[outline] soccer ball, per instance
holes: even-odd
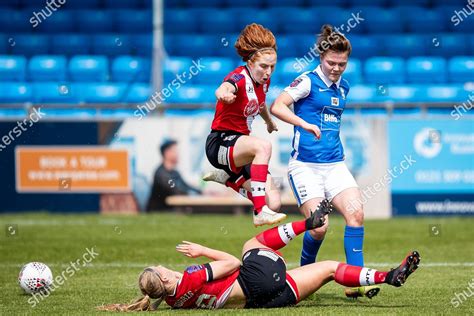
[[[26,293],[31,294],[38,293],[46,290],[52,285],[53,279],[52,273],[49,267],[43,263],[37,262],[30,262],[23,266],[20,272],[18,277],[18,281],[20,286]]]

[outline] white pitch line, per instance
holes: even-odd
[[[158,262],[154,263],[121,262],[112,262],[110,263],[90,263],[85,266],[77,266],[80,268],[96,268],[100,269],[107,268],[144,268],[151,265],[155,264],[159,264]],[[474,267],[474,262],[429,262],[425,263],[421,262],[420,267],[426,268],[445,267]],[[380,263],[374,262],[370,262],[365,264],[365,266],[370,267],[396,267],[401,263],[390,263],[384,262]],[[0,268],[10,268],[14,267],[21,268],[23,264],[7,263],[0,263]],[[187,264],[164,264],[162,265],[171,268],[183,268],[194,263],[190,262]],[[55,267],[66,268],[71,265],[68,263],[45,263],[51,267]],[[295,268],[299,266],[299,263],[295,262],[287,262],[287,268]]]

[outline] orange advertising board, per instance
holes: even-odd
[[[131,192],[130,170],[128,153],[126,149],[111,148],[98,146],[16,146],[15,151],[16,185],[17,192],[73,193],[82,192],[98,193],[103,192]]]

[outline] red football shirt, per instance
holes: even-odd
[[[195,308],[204,308],[208,309],[215,308],[219,308],[223,306],[232,290],[232,286],[239,274],[239,269],[227,277],[216,280],[212,280],[212,271],[209,264],[204,264],[202,265],[196,265],[188,267],[184,272],[183,277],[179,280],[174,294],[165,298],[167,304],[174,308],[190,309]]]
[[[225,131],[234,131],[241,134],[249,135],[251,131],[251,125],[254,119],[260,112],[260,106],[265,105],[266,94],[270,83],[270,79],[263,85],[256,83],[252,78],[246,66],[239,66],[225,77],[223,82],[228,82],[232,84],[236,87],[236,98],[234,102],[230,104],[226,104],[220,101],[217,101],[214,119],[211,126],[212,130]]]

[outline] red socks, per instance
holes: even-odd
[[[251,164],[250,170],[251,180],[251,188],[253,200],[254,208],[257,214],[261,211],[262,207],[266,205],[265,198],[265,187],[267,178],[268,170],[268,165],[264,164]]]
[[[281,225],[264,231],[256,236],[257,240],[266,246],[274,250],[277,250],[283,247],[291,241],[292,239],[306,230],[305,224],[305,220],[302,221],[294,222]]]
[[[344,286],[354,287],[384,283],[386,278],[387,272],[380,272],[369,268],[354,266],[349,265],[344,263],[340,263],[337,268],[334,279],[338,283]]]

